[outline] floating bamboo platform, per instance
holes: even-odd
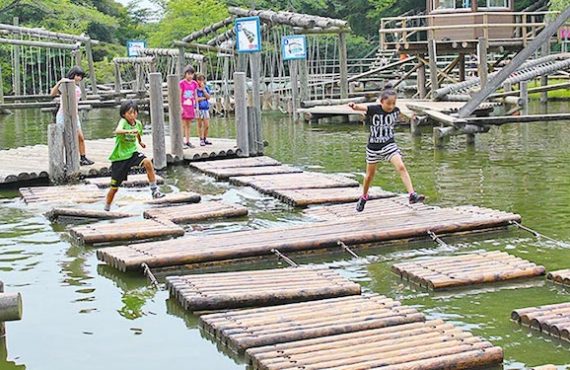
[[[511,314],[511,319],[523,325],[550,335],[559,339],[570,341],[570,302],[563,303],[514,310]]]
[[[0,171],[0,184],[27,181],[41,178],[48,179],[49,162],[48,149],[47,145],[36,145],[4,150],[0,150],[0,161],[3,165]],[[89,177],[110,175],[110,163],[108,157],[112,151],[115,141],[114,137],[109,139],[86,140],[87,156],[96,163],[92,165],[80,167],[81,175]],[[200,146],[184,149],[184,159],[188,161],[202,160],[209,158],[222,158],[235,156],[240,153],[235,140],[212,138],[213,145],[207,146]],[[142,140],[147,146],[142,152],[152,159],[152,139],[151,135],[145,135]],[[166,152],[170,154],[170,139],[166,136]],[[167,155],[169,163],[174,159]],[[35,159],[30,162],[30,158]]]
[[[322,269],[301,267],[297,268],[289,268],[253,271],[220,273],[179,276],[171,276],[166,278],[171,297],[177,300],[185,309],[193,311],[216,310],[241,308],[255,306],[269,306],[353,295],[359,295],[361,291],[360,285],[349,281],[330,269]]]
[[[343,187],[339,188],[307,189],[278,190],[274,192],[276,197],[280,200],[295,207],[306,207],[312,205],[334,203],[342,203],[355,202],[358,200],[362,193],[361,189],[354,187]],[[369,200],[393,197],[397,194],[374,187],[369,190]]]
[[[441,320],[417,322],[377,329],[370,329],[344,334],[332,335],[247,349],[246,354],[254,369],[273,370],[336,369],[426,370],[487,368],[502,364],[504,351],[490,343]]]
[[[408,323],[425,321],[424,315],[411,307],[401,306],[399,302],[383,296],[372,294],[327,299],[316,301],[290,304],[271,307],[249,309],[204,315],[200,317],[200,323],[204,330],[208,332],[235,351],[240,352],[250,348],[325,336],[394,326]]]
[[[248,214],[248,209],[243,206],[214,201],[195,204],[183,205],[157,208],[149,209],[144,212],[144,217],[150,219],[165,219],[177,224],[209,220],[213,218],[217,218],[240,217]]]
[[[230,184],[241,186],[249,186],[263,193],[278,196],[278,190],[319,189],[326,188],[349,187],[358,187],[359,183],[355,180],[340,175],[312,172],[301,172],[303,173],[251,176],[229,177]]]
[[[70,229],[71,236],[77,239],[80,243],[87,244],[98,244],[125,241],[129,241],[146,240],[156,238],[178,237],[184,235],[184,229],[177,225],[167,220],[153,220],[139,220],[127,223],[112,223],[77,226]]]
[[[278,161],[268,156],[258,156],[260,157],[236,158],[230,159],[214,160],[195,162],[190,163],[190,167],[204,172],[228,168],[252,167],[273,166],[278,166],[282,164]]]
[[[433,290],[503,281],[540,276],[545,273],[544,267],[500,251],[469,254],[447,257],[425,258],[393,265],[391,270],[403,278]]]
[[[143,243],[132,246],[122,246],[101,249],[96,252],[99,259],[122,271],[138,269],[143,262],[152,267],[218,262],[243,258],[268,256],[273,254],[273,248],[283,252],[295,252],[312,251],[329,248],[338,248],[338,240],[350,245],[428,237],[428,230],[438,234],[447,234],[478,230],[492,229],[508,226],[511,221],[520,221],[520,215],[471,206],[447,208],[419,205],[412,207],[399,205],[400,213],[394,213],[387,217],[378,217],[378,212],[368,216],[356,214],[349,203],[348,205],[353,215],[349,217],[338,217],[324,221],[286,227],[241,231],[228,234],[190,236],[173,241]],[[385,202],[388,207],[394,208],[398,205],[389,198],[370,201],[371,205],[375,202]]]
[[[143,187],[149,185],[147,174],[135,174],[133,175],[129,175],[128,179],[122,182],[121,187]],[[111,177],[98,177],[96,178],[90,178],[86,179],[86,183],[95,185],[101,188],[109,188],[111,181]],[[159,185],[164,184],[164,179],[160,176],[156,174],[156,183]]]
[[[92,209],[70,208],[55,208],[45,214],[48,219],[55,221],[61,218],[86,219],[106,220],[132,217],[135,215],[127,213],[115,211],[109,211]]]
[[[570,286],[570,269],[564,269],[566,270],[561,270],[550,272],[547,274],[546,278],[556,283],[568,286]]]
[[[246,167],[226,168],[214,169],[203,171],[207,174],[214,177],[218,180],[227,180],[232,177],[245,176],[257,176],[266,175],[287,174],[302,173],[303,171],[301,169],[285,165],[280,165],[278,166],[266,166]]]
[[[156,206],[164,206],[178,204],[186,204],[197,203],[201,201],[201,195],[193,192],[179,192],[177,193],[168,193],[162,198],[145,201],[145,204]]]
[[[97,187],[96,185],[88,185],[82,184],[80,185],[52,186],[36,187],[20,188],[19,191],[23,199],[27,204],[44,203],[93,203],[101,201],[105,198],[105,192]]]

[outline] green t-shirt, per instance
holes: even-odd
[[[113,162],[118,161],[129,159],[137,150],[137,134],[117,134],[115,140],[115,145],[113,150],[110,156],[109,155],[109,160]],[[135,121],[135,125],[131,125],[126,119],[122,118],[119,122],[120,128],[124,130],[131,130],[136,129],[142,136],[143,130],[143,126],[141,122],[137,120]]]

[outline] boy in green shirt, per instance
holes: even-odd
[[[143,132],[143,124],[137,119],[138,115],[138,106],[134,101],[129,100],[122,103],[120,109],[120,114],[121,118],[115,130],[116,137],[115,142],[115,146],[109,158],[112,163],[111,168],[111,186],[106,198],[105,210],[109,211],[113,200],[121,183],[127,179],[129,171],[132,167],[144,167],[147,173],[152,196],[155,199],[165,197],[158,189],[152,161],[143,154],[138,152],[137,142],[143,148],[147,147],[141,140],[141,136]]]

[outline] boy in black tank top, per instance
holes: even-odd
[[[370,127],[370,132],[366,149],[366,159],[367,165],[366,174],[363,185],[363,193],[356,205],[356,210],[359,212],[363,211],[368,197],[368,191],[375,174],[378,162],[383,161],[387,161],[391,162],[399,173],[404,184],[409,194],[409,204],[421,202],[425,199],[424,195],[417,194],[414,190],[411,179],[403,162],[400,150],[394,140],[394,128],[399,119],[400,111],[396,106],[396,93],[392,90],[385,90],[380,97],[378,105],[366,105],[349,103],[349,107],[357,111],[366,112],[366,120]]]

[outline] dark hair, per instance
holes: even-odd
[[[138,106],[136,102],[132,100],[127,100],[123,102],[120,107],[120,114],[121,118],[125,118],[125,114],[131,110],[131,109],[137,112],[138,112]]]
[[[78,66],[75,66],[71,68],[67,74],[67,78],[71,80],[75,78],[75,76],[80,76],[83,78],[85,77],[85,73],[82,68]]]
[[[383,101],[393,96],[396,97],[397,97],[397,95],[395,91],[391,89],[385,89],[380,95],[380,101]]]
[[[189,65],[185,67],[184,72],[184,77],[187,74],[194,74],[195,72],[194,68],[191,66]]]
[[[206,78],[204,74],[199,73],[199,74],[196,75],[196,80],[199,81],[205,80]]]

